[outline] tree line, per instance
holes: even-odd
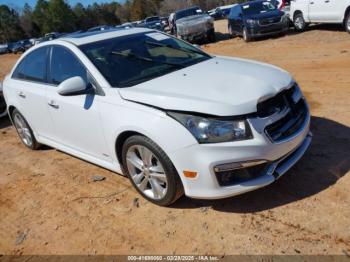
[[[6,5],[0,5],[0,43],[15,41],[26,38],[34,38],[42,36],[50,32],[73,32],[79,30],[86,30],[92,27],[100,25],[117,25],[125,22],[141,20],[149,16],[157,15],[166,16],[177,10],[195,5],[199,6],[204,10],[208,10],[219,6],[243,1],[241,0],[127,0],[122,4],[114,1],[110,3],[94,4],[86,6],[79,3],[71,7],[66,0],[37,0],[36,5],[32,7],[26,3],[19,11]]]

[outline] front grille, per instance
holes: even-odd
[[[262,102],[258,103],[257,107],[257,111],[258,117],[263,118],[273,115],[274,113],[283,111],[285,108],[289,106],[289,103],[293,102],[292,97],[294,93],[299,91],[297,86],[295,85],[290,88],[281,92],[275,96],[269,99]]]
[[[266,164],[262,164],[250,167],[239,169],[230,170],[226,171],[216,172],[215,173],[218,182],[220,186],[230,186],[246,182],[250,180],[255,179],[265,174],[268,164],[264,163]]]
[[[2,94],[0,94],[0,114],[4,112],[6,109],[6,104],[4,98]]]
[[[283,17],[276,17],[272,18],[268,18],[260,20],[259,19],[259,23],[261,26],[265,26],[281,22],[282,18]]]
[[[265,131],[268,136],[275,142],[279,142],[292,136],[298,132],[302,127],[306,119],[307,115],[307,108],[304,100],[300,100],[298,103],[292,106],[290,112],[286,116],[272,124],[266,127]]]
[[[288,89],[281,92],[274,97],[262,102],[257,105],[257,114],[259,118],[277,117],[275,118],[279,119],[273,123],[269,125],[265,128],[265,132],[270,139],[274,142],[279,142],[283,140],[287,139],[297,133],[302,127],[307,117],[308,113],[306,102],[302,99],[302,95],[299,88],[296,84]]]

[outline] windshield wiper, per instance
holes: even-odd
[[[168,62],[163,61],[155,60],[151,58],[141,56],[131,53],[127,53],[112,51],[111,53],[114,55],[122,56],[126,58],[132,59],[136,59],[148,62],[155,63],[163,64],[172,66],[182,68],[184,68],[184,66],[180,64]]]
[[[180,47],[176,47],[168,44],[159,43],[152,41],[145,41],[145,44],[152,45],[152,46],[165,47],[177,50],[183,51],[187,53],[194,53],[199,54],[203,56],[210,57],[209,55],[203,52],[198,50],[194,50]]]

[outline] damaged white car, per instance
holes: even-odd
[[[181,40],[150,29],[135,28],[130,30],[86,33],[43,43],[27,51],[4,80],[4,90],[8,111],[22,141],[29,149],[38,149],[42,143],[119,173],[126,174],[138,192],[150,201],[159,205],[170,205],[184,193],[191,198],[217,199],[237,195],[269,185],[286,173],[304,154],[311,142],[309,108],[300,88],[289,73],[276,67],[258,62],[226,57],[214,57]]]

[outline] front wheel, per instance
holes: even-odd
[[[11,115],[12,120],[18,134],[23,144],[32,150],[37,150],[40,146],[41,145],[37,142],[32,130],[28,123],[22,115],[17,109],[14,109]]]
[[[345,28],[348,33],[350,33],[350,11],[348,15],[347,13],[347,16],[345,20]]]
[[[183,189],[181,181],[177,172],[171,161],[164,151],[155,143],[147,137],[141,136],[132,136],[124,143],[122,151],[122,158],[123,168],[136,190],[146,199],[160,206],[168,206],[174,202],[183,195]]]
[[[244,41],[248,43],[248,41],[249,43],[252,39],[247,29],[247,28],[244,27],[243,30],[243,37]]]
[[[209,33],[207,37],[208,41],[211,43],[215,43],[216,41],[216,36],[214,31],[213,31]]]
[[[305,31],[305,30],[307,26],[307,25],[304,18],[302,13],[298,13],[300,14],[296,14],[293,20],[294,25],[295,29],[297,32],[301,32]]]

